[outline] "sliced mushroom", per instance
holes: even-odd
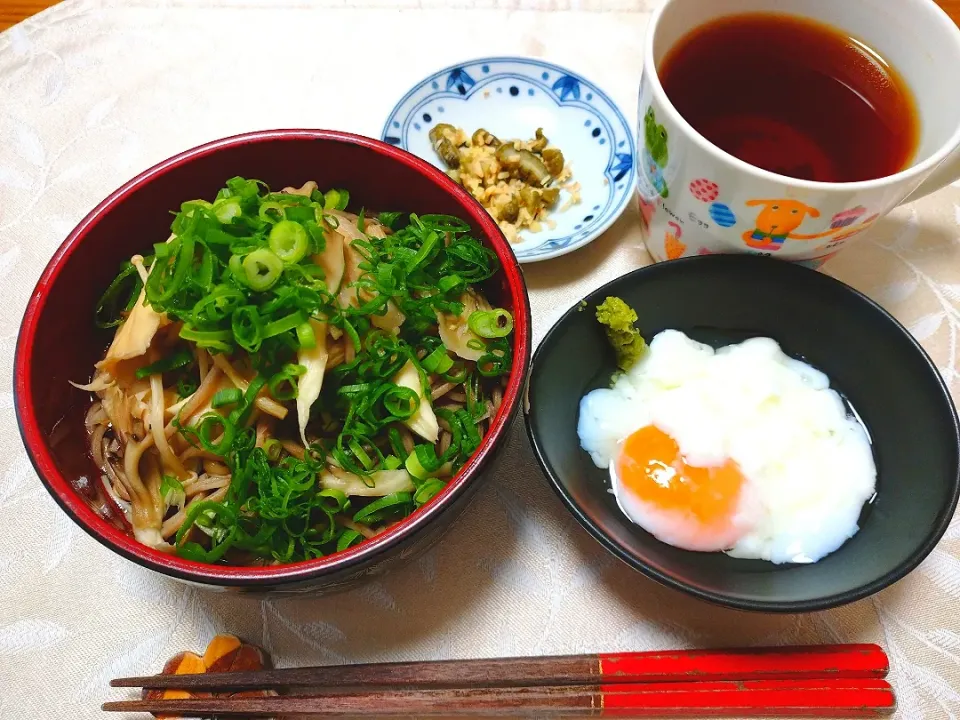
[[[348,496],[381,497],[397,492],[408,492],[416,489],[408,472],[403,469],[394,470],[390,471],[386,470],[375,472],[365,479],[336,467],[332,467],[320,476],[319,483],[322,488],[339,490]]]
[[[326,287],[331,294],[337,294],[343,279],[345,266],[343,237],[337,232],[332,230],[324,230],[325,249],[320,253],[313,255],[312,261],[324,271]]]
[[[283,188],[282,192],[288,194],[297,195],[307,197],[311,197],[313,192],[318,189],[317,183],[311,180],[306,182],[301,188],[287,187]]]
[[[343,243],[345,264],[344,277],[339,296],[340,305],[358,307],[361,299],[367,301],[373,298],[373,294],[366,290],[359,289],[355,285],[365,272],[360,268],[363,258],[353,245],[352,241]],[[386,305],[386,312],[382,314],[372,314],[369,318],[372,325],[397,335],[401,326],[405,320],[405,316],[391,299]],[[358,290],[360,297],[358,300]]]
[[[97,363],[96,367],[116,375],[117,365],[123,361],[141,357],[147,352],[158,330],[170,322],[165,313],[158,313],[146,303],[145,288],[142,288],[138,298],[130,314],[119,328],[103,360]],[[143,265],[143,259],[136,255],[132,260],[145,284],[148,274]]]
[[[301,349],[298,353],[298,363],[307,369],[300,377],[297,386],[297,407],[300,436],[306,448],[309,444],[306,439],[305,430],[309,419],[311,407],[320,395],[329,354],[326,343],[327,327],[326,323],[311,318],[310,325],[314,332],[316,343],[315,347],[311,349]]]
[[[479,360],[486,352],[484,341],[469,329],[468,318],[475,310],[488,310],[492,308],[483,296],[468,290],[458,299],[463,305],[463,311],[458,315],[437,312],[439,334],[445,346],[461,358],[473,361]]]
[[[431,443],[436,443],[439,435],[439,425],[428,396],[422,384],[419,372],[412,362],[408,360],[392,380],[395,385],[410,389],[417,393],[420,401],[416,412],[408,418],[404,422],[412,431]]]

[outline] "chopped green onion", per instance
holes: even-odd
[[[185,324],[180,330],[179,335],[182,339],[190,341],[194,343],[199,347],[222,352],[229,352],[232,348],[230,342],[233,338],[232,334],[229,330],[219,331],[203,331],[195,329]]]
[[[408,267],[411,270],[417,267],[426,261],[427,257],[431,254],[437,245],[440,239],[440,235],[435,232],[429,232],[423,240],[421,247]]]
[[[259,393],[268,380],[262,375],[257,375],[250,383],[244,394],[243,403],[231,412],[229,418],[230,422],[237,427],[242,427],[246,422],[254,405],[254,403]]]
[[[208,291],[212,283],[214,267],[214,253],[204,246],[201,246],[201,260],[199,266],[191,279],[192,284],[203,291]]]
[[[468,326],[471,331],[483,338],[498,338],[507,336],[513,329],[514,325],[512,315],[507,311],[499,308],[491,311],[478,310],[471,313],[468,318]]]
[[[405,469],[416,479],[423,480],[429,478],[434,473],[438,471],[442,465],[441,461],[436,455],[433,445],[420,444],[414,447],[414,451],[407,456],[405,463]]]
[[[268,383],[268,389],[271,395],[277,400],[282,402],[296,399],[298,393],[297,378],[306,372],[306,368],[301,365],[287,365],[282,371],[271,377]]]
[[[324,209],[331,210],[345,210],[349,202],[349,191],[342,189],[331,189],[325,194],[324,205]]]
[[[405,449],[399,432],[396,428],[392,427],[388,431],[388,439],[392,450],[396,457],[398,457],[400,461],[405,462],[408,454]]]
[[[346,494],[337,489],[323,489],[318,494],[318,504],[320,508],[329,513],[338,513],[349,509],[351,503]]]
[[[422,223],[432,225],[436,231],[446,233],[446,232],[459,233],[468,232],[470,229],[469,225],[463,220],[453,216],[441,214],[428,214],[418,218]]]
[[[421,362],[424,369],[429,373],[444,374],[452,368],[454,361],[450,358],[444,345],[440,345],[431,353],[424,358]]]
[[[428,502],[446,487],[446,483],[440,480],[433,479],[423,483],[416,491],[413,497],[414,503],[418,508],[424,505]]]
[[[178,397],[182,399],[188,397],[197,391],[200,384],[193,379],[187,378],[182,378],[177,382],[176,389]]]
[[[233,311],[231,318],[231,328],[234,339],[241,347],[251,353],[259,352],[264,336],[264,327],[257,308],[251,305],[244,305]]]
[[[390,455],[384,458],[384,468],[387,470],[395,470],[400,468],[403,464],[401,460],[395,455]]]
[[[362,541],[364,536],[352,529],[346,529],[340,536],[337,543],[336,551],[340,552]]]
[[[313,222],[316,218],[316,209],[308,205],[295,205],[285,208],[285,215],[286,219],[302,223],[309,221]]]
[[[381,212],[378,216],[378,221],[387,228],[394,229],[400,217],[404,214],[400,212]]]
[[[317,344],[316,335],[312,326],[309,322],[299,324],[296,329],[298,345],[300,349],[307,350],[315,348]]]
[[[117,326],[123,322],[122,312],[131,310],[135,305],[142,286],[142,282],[135,266],[128,262],[108,287],[98,302],[95,315],[95,325],[100,328],[108,328]]]
[[[207,500],[192,503],[187,507],[185,520],[177,532],[175,542],[179,556],[199,562],[214,563],[221,559],[228,549],[233,546],[237,533],[237,516],[235,511],[223,503]],[[227,527],[222,536],[209,552],[195,542],[183,543],[183,538],[194,525],[211,528],[216,526]]]
[[[493,377],[505,374],[510,368],[511,364],[511,359],[509,354],[510,348],[506,341],[501,338],[491,343],[487,349],[487,353],[481,356],[477,361],[477,371],[482,375],[488,377]]]
[[[230,315],[246,298],[240,289],[224,284],[220,284],[215,287],[195,304],[192,311],[193,320],[198,324],[209,323],[217,323]]]
[[[465,365],[462,361],[457,360],[453,364],[446,372],[440,374],[442,378],[447,382],[458,384],[463,383],[466,379],[469,373]]]
[[[354,521],[369,524],[377,523],[385,517],[404,509],[413,504],[413,498],[409,492],[395,492],[377,499],[365,506],[352,517]]]
[[[235,281],[243,286],[246,286],[246,274],[243,268],[243,258],[240,256],[235,254],[230,257],[228,264],[228,268]]]
[[[184,488],[180,481],[176,477],[168,475],[163,475],[159,489],[159,495],[167,508],[176,507],[181,510],[184,506],[186,501],[186,496]]]
[[[263,339],[270,338],[293,329],[307,321],[307,317],[304,312],[299,311],[278,320],[271,322],[264,326],[263,331]]]
[[[374,462],[358,441],[355,439],[351,439],[347,445],[353,454],[362,464],[365,470],[369,471],[373,468]]]
[[[194,357],[193,353],[188,350],[182,349],[153,363],[138,369],[135,373],[136,379],[143,379],[157,373],[168,372],[185,366],[189,364],[193,361]]]
[[[247,179],[237,176],[226,181],[226,191],[221,191],[225,197],[237,196],[242,200],[250,200],[258,195],[260,186],[264,184],[260,180]]]
[[[446,294],[456,290],[459,294],[465,287],[466,285],[464,279],[457,275],[450,275],[441,278],[438,283],[437,287],[442,294]]]
[[[243,212],[239,198],[230,197],[219,201],[213,204],[213,213],[222,224],[230,224],[233,219],[241,216]]]
[[[409,388],[393,385],[384,394],[382,399],[385,409],[394,417],[402,420],[410,417],[418,410],[420,403],[420,398],[417,392]]]
[[[211,227],[206,232],[203,237],[205,244],[209,246],[229,246],[237,240],[236,236],[226,232],[218,227]]]
[[[267,438],[263,445],[263,449],[269,461],[273,462],[277,462],[280,458],[284,449],[282,443],[275,438]]]
[[[272,287],[279,279],[283,269],[283,261],[275,254],[263,247],[252,252],[243,259],[242,264],[246,284],[252,289],[259,292],[265,291]]]
[[[243,398],[243,392],[238,388],[223,388],[215,393],[211,402],[211,407],[215,409],[240,402]]]
[[[170,301],[180,289],[193,267],[195,243],[193,236],[189,234],[175,238],[164,246],[171,255],[161,260],[159,254],[152,269],[146,285],[146,292],[147,298],[151,305],[163,304]]]
[[[292,264],[298,262],[307,254],[310,239],[305,229],[300,223],[289,220],[282,220],[271,228],[268,240],[270,248],[281,261]]]
[[[348,321],[344,320],[343,325],[343,329],[353,344],[355,352],[359,352],[361,348],[361,345],[358,332],[356,330]]]
[[[232,444],[235,434],[235,428],[232,422],[218,413],[210,412],[203,416],[195,430],[199,441],[204,450],[223,457]],[[219,432],[219,441],[214,442],[214,436]]]
[[[278,202],[268,201],[260,204],[258,215],[261,220],[272,223],[278,223],[284,219],[284,207]]]
[[[458,410],[455,414],[460,421],[465,437],[465,445],[464,450],[470,454],[481,444],[481,437],[472,416],[466,410]]]

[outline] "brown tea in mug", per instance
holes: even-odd
[[[657,70],[666,94],[684,118],[709,141],[749,164],[789,177],[826,182],[848,182],[875,179],[893,174],[911,165],[919,140],[919,123],[912,93],[898,74],[873,48],[829,26],[794,16],[769,13],[752,13],[724,17],[710,22],[686,35],[668,52]]]

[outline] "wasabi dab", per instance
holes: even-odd
[[[598,322],[605,326],[605,332],[616,353],[618,367],[624,372],[629,371],[645,351],[646,345],[644,339],[634,325],[638,317],[636,312],[619,297],[608,297],[597,307],[596,314]]]

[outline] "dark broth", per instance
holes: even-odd
[[[867,45],[827,25],[789,15],[766,13],[752,13],[724,17],[703,25],[680,39],[657,68],[666,94],[684,118],[709,141],[747,163],[789,177],[826,182],[849,182],[874,179],[894,174],[910,164],[918,146],[919,124],[912,94],[895,69]]]

